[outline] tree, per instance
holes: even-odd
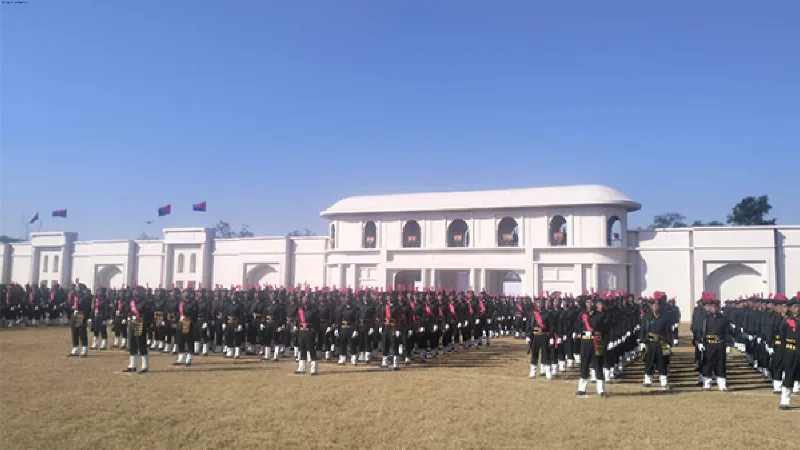
[[[159,238],[157,237],[151,236],[146,233],[147,232],[142,232],[142,234],[136,239],[139,240],[159,240]]]
[[[315,236],[314,232],[307,228],[303,231],[295,230],[289,233],[287,233],[286,237],[306,237]]]
[[[687,227],[686,222],[686,217],[679,213],[672,212],[670,213],[665,213],[654,216],[652,224],[649,228],[682,228]]]
[[[698,220],[693,222],[692,226],[695,227],[704,227],[715,226],[713,227],[720,226],[725,226],[722,222],[718,221],[712,221],[705,223],[701,221]]]
[[[217,237],[225,238],[248,237],[253,237],[254,233],[249,230],[249,225],[245,224],[242,224],[239,231],[234,231],[228,222],[221,220],[215,225],[215,232]]]
[[[15,238],[10,236],[4,235],[0,235],[0,243],[13,243],[24,242],[24,240],[20,238]]]
[[[750,196],[744,198],[737,204],[733,208],[732,212],[727,218],[727,223],[730,224],[743,226],[766,225],[776,225],[776,219],[767,219],[764,217],[768,215],[772,208],[769,202],[767,195],[762,195],[758,197]]]

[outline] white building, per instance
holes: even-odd
[[[91,287],[132,285],[168,286],[292,285],[370,287],[409,285],[534,294],[543,291],[559,291],[579,294],[585,290],[642,292],[665,291],[686,311],[703,290],[715,292],[722,298],[737,297],[743,293],[800,292],[800,275],[800,226],[721,227],[645,230],[627,230],[628,214],[641,209],[638,203],[610,187],[592,185],[491,191],[412,194],[354,197],[341,200],[320,214],[329,221],[329,237],[263,237],[216,240],[212,229],[165,229],[163,241],[78,241],[75,233],[32,233],[30,242],[0,245],[0,282],[68,283],[77,279]]]

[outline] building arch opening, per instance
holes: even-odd
[[[449,225],[447,231],[447,247],[469,247],[469,230],[465,221],[461,219],[454,219]]]
[[[511,217],[505,217],[498,223],[497,238],[498,247],[519,247],[519,228],[516,220]]]
[[[331,224],[330,229],[329,238],[330,246],[331,250],[336,248],[336,232],[335,234],[336,229],[334,224]]]
[[[403,248],[419,248],[421,245],[421,230],[420,226],[416,220],[409,220],[404,224],[403,231]]]
[[[552,246],[566,246],[567,240],[567,223],[565,218],[559,214],[551,218],[549,228],[549,244]]]
[[[374,221],[367,221],[364,226],[363,235],[363,248],[376,248],[377,242],[377,229]]]
[[[616,216],[612,216],[608,219],[607,226],[607,245],[613,247],[621,247],[623,242],[622,239],[622,224],[620,219]]]

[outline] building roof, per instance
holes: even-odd
[[[593,205],[624,206],[630,212],[639,210],[641,205],[613,188],[601,185],[577,185],[571,186],[528,188],[500,190],[456,192],[399,194],[349,197],[337,202],[320,214],[321,218],[349,214],[401,213],[410,212],[447,211],[489,210],[567,206],[586,206]]]

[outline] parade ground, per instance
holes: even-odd
[[[197,357],[191,367],[173,367],[174,355],[153,355],[149,374],[124,374],[128,355],[117,349],[90,352],[87,358],[67,357],[70,346],[68,327],[0,330],[0,448],[165,448],[335,448],[339,447],[382,448],[783,448],[795,439],[800,410],[778,411],[778,398],[735,351],[729,356],[729,393],[703,392],[696,386],[690,343],[683,342],[673,357],[672,392],[641,388],[641,363],[630,366],[619,380],[607,387],[608,399],[597,397],[591,384],[586,398],[576,397],[576,371],[569,372],[556,381],[527,378],[529,361],[523,340],[505,338],[493,341],[491,347],[438,358],[425,365],[414,364],[396,372],[379,369],[377,362],[353,367],[321,362],[319,376],[293,375],[296,364],[290,357],[280,362],[265,362],[252,355],[233,361],[217,356]]]

